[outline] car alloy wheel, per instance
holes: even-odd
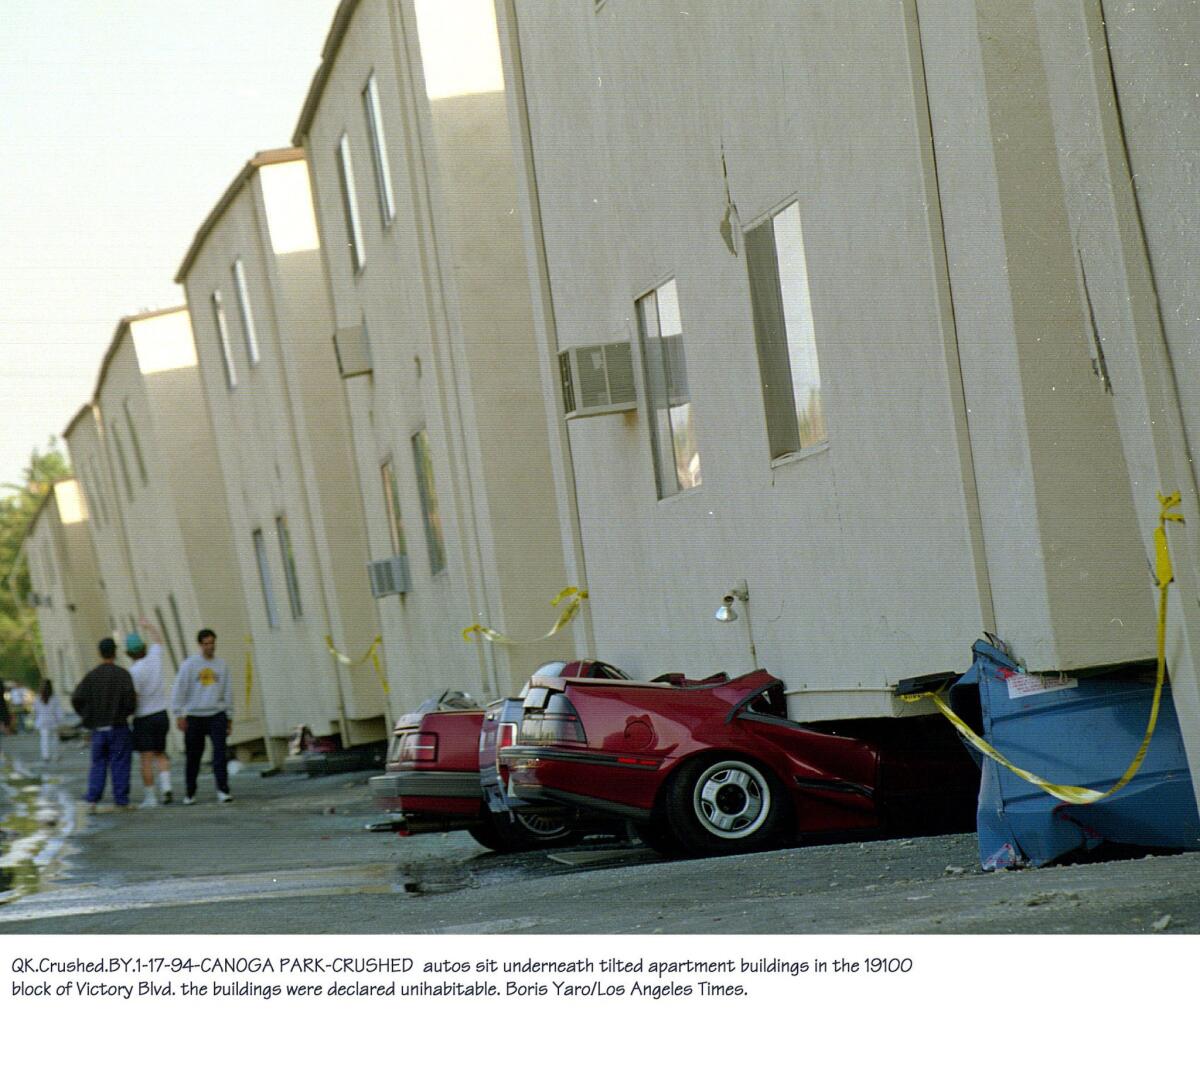
[[[535,840],[546,841],[559,839],[567,835],[571,830],[571,824],[560,817],[548,817],[544,815],[532,813],[515,813],[516,824],[526,831]]]
[[[694,782],[692,789],[693,807],[697,822],[715,836],[723,840],[742,840],[756,833],[770,817],[772,808],[772,793],[769,783],[759,770],[746,761],[719,761],[707,767]]]
[[[656,849],[694,855],[733,854],[761,850],[784,839],[791,816],[786,789],[766,767],[739,756],[710,756],[686,761],[672,776],[650,826],[658,828],[662,843],[652,843]]]

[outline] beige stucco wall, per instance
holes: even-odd
[[[31,587],[39,599],[36,609],[42,646],[43,674],[52,680],[65,709],[74,684],[97,662],[97,642],[108,633],[108,618],[84,505],[74,493],[78,489],[76,480],[60,481],[45,503],[23,546],[29,570]],[[82,508],[84,517],[80,519],[72,512]],[[67,513],[60,512],[60,501]]]
[[[566,8],[519,1],[511,5],[524,72],[538,202],[548,277],[558,348],[632,336],[635,298],[670,277],[677,279],[704,481],[698,490],[657,501],[644,410],[567,422],[598,651],[635,669],[745,667],[749,658],[742,631],[711,619],[722,593],[740,577],[748,581],[759,660],[795,688],[887,686],[902,677],[968,664],[970,642],[986,629],[997,633],[1034,669],[1077,667],[1152,654],[1153,626],[1128,476],[1111,399],[1093,376],[1062,194],[1027,158],[1046,147],[1043,119],[1025,114],[1023,71],[1006,69],[1002,47],[985,61],[963,27],[964,5],[932,5],[918,24],[915,4],[779,3],[752,11],[704,2],[681,14],[667,3]],[[729,253],[718,229],[726,204],[724,172],[743,227],[794,197],[799,201],[830,440],[828,449],[770,467],[744,256]],[[890,708],[887,695],[846,694],[792,698],[800,717]],[[945,79],[925,85],[923,56],[946,57]]]
[[[131,570],[119,494],[113,481],[105,445],[94,410],[89,408],[80,415],[66,438],[69,456],[83,492],[88,511],[88,527],[94,551],[104,603],[108,631],[116,637],[129,631],[131,619],[135,620],[141,607],[136,584]]]
[[[132,334],[127,329],[115,344],[95,398],[107,437],[116,477],[116,496],[126,531],[141,614],[153,620],[159,606],[173,635],[177,638],[169,604],[174,595],[188,652],[194,651],[197,630],[207,626],[217,632],[219,652],[229,663],[233,680],[235,719],[231,740],[236,743],[262,738],[262,707],[257,683],[247,706],[245,688],[248,625],[241,583],[233,563],[233,545],[224,490],[214,439],[194,358],[181,357],[179,366],[143,372]],[[127,401],[137,431],[148,476],[144,483],[133,459],[123,407]],[[111,445],[114,422],[120,431],[129,467],[133,496],[128,495]],[[190,337],[186,310],[152,317],[180,320]]]
[[[346,32],[306,137],[337,324],[344,327],[366,323],[374,361],[372,374],[345,380],[372,553],[378,559],[391,553],[379,470],[390,455],[396,470],[414,584],[408,596],[383,598],[379,603],[395,705],[405,709],[451,685],[484,697],[517,689],[534,665],[577,650],[570,638],[531,646],[479,646],[462,641],[461,629],[478,621],[522,640],[548,631],[556,614],[548,602],[567,581],[549,493],[552,477],[519,218],[515,213],[515,167],[503,95],[496,93],[427,101],[412,5],[363,0]],[[422,523],[410,438],[423,427],[429,434],[447,553],[447,569],[432,575]],[[373,70],[378,82],[397,211],[394,222],[383,225],[360,91]],[[347,246],[335,154],[343,130],[350,138],[366,251],[366,267],[355,273]]]
[[[333,348],[334,329],[319,250],[274,254],[257,169],[213,223],[187,268],[184,284],[194,316],[201,376],[216,438],[214,447],[224,479],[240,582],[247,599],[268,733],[280,740],[304,723],[317,734],[341,733],[347,744],[383,737],[384,700],[375,671],[369,663],[347,668],[330,656],[325,637],[332,637],[338,649],[358,660],[379,632],[368,582],[365,528],[349,436],[349,423]],[[250,363],[231,267],[237,257],[243,260],[260,358]],[[285,515],[295,558],[302,613],[297,619],[291,608],[275,520]],[[212,311],[213,290],[221,289],[239,385],[229,389]],[[268,624],[253,539],[255,529],[263,532],[279,625]]]

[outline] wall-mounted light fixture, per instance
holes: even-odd
[[[739,620],[736,604],[740,601],[744,613],[747,639],[754,670],[759,666],[751,628],[748,587],[746,581],[742,579],[722,597],[722,603],[713,616],[716,620],[723,623],[730,623]]]

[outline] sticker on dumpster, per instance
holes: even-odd
[[[1078,680],[1062,675],[1043,675],[1014,673],[1006,679],[1009,700],[1074,688],[1078,685]]]

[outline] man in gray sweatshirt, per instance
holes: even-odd
[[[210,629],[202,629],[197,636],[201,652],[189,656],[180,667],[172,689],[171,710],[175,717],[177,727],[184,733],[186,761],[185,773],[186,783],[185,805],[194,804],[206,736],[212,741],[213,751],[212,765],[217,787],[217,800],[223,803],[231,802],[226,765],[226,739],[232,726],[233,706],[229,669],[225,661],[215,656],[216,634]]]

